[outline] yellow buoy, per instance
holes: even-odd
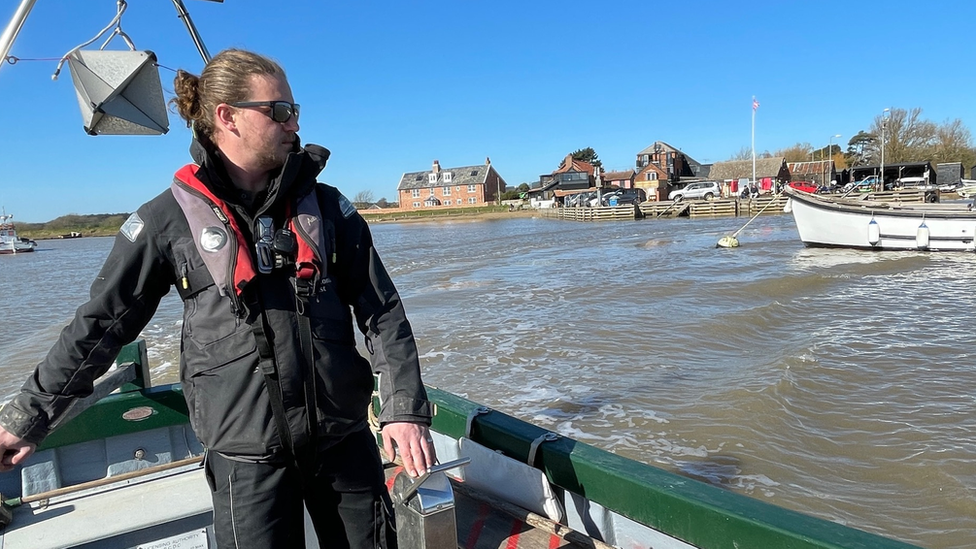
[[[739,242],[735,236],[725,236],[720,238],[716,246],[716,247],[727,248],[734,248],[739,246]]]

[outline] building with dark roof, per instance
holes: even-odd
[[[818,185],[829,185],[830,182],[837,179],[837,174],[834,161],[832,160],[826,160],[806,162],[792,162],[787,164],[790,174],[790,181],[806,181],[814,183]]]
[[[438,160],[433,160],[432,169],[427,171],[403,173],[397,188],[400,209],[411,210],[451,207],[472,207],[483,206],[497,201],[506,189],[506,183],[491,164],[490,159],[486,158],[486,162],[482,165],[441,168]]]

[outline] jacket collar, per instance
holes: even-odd
[[[331,152],[323,147],[312,144],[302,147],[296,135],[294,149],[286,159],[284,164],[276,174],[272,176],[263,205],[258,205],[259,209],[266,210],[285,196],[305,196],[316,182],[316,177],[325,168]],[[191,156],[196,164],[200,166],[199,178],[216,196],[229,203],[240,204],[239,194],[233,185],[223,163],[219,149],[206,137],[195,133],[190,148]]]

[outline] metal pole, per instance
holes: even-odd
[[[881,147],[880,172],[878,186],[879,191],[884,191],[884,165],[885,143],[885,135],[887,119],[886,113],[890,112],[890,108],[884,108],[882,115]]]
[[[36,1],[37,0],[22,0],[20,5],[0,37],[0,65],[5,62],[11,48]]]
[[[178,15],[183,21],[198,51],[203,59],[205,64],[209,63],[211,59],[210,55],[191,19],[189,14],[181,0],[173,0],[174,5],[178,11]]]
[[[828,156],[829,160],[825,166],[825,178],[824,185],[829,187],[829,178],[832,173],[832,157],[833,159],[832,150],[832,139],[841,137],[841,134],[835,134],[829,138],[828,152]]]

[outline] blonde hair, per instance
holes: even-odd
[[[214,56],[199,76],[180,70],[174,80],[174,88],[176,95],[170,102],[175,105],[181,118],[185,120],[187,127],[195,127],[196,131],[209,139],[213,139],[214,127],[213,119],[216,106],[222,103],[233,103],[247,100],[250,93],[250,78],[255,75],[262,75],[285,78],[285,72],[275,61],[255,53],[237,49],[227,49]]]

